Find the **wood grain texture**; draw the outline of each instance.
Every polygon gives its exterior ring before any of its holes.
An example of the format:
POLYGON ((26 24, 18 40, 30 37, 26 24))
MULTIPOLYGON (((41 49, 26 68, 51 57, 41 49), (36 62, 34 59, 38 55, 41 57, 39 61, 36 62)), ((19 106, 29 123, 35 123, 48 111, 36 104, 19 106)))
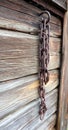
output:
MULTIPOLYGON (((48 83, 44 86, 46 94, 45 99, 46 97, 46 101, 47 111, 45 115, 44 120, 41 122, 39 118, 39 107, 40 101, 38 93, 39 82, 38 75, 38 54, 39 36, 38 37, 39 29, 39 21, 40 23, 39 13, 41 13, 42 9, 35 6, 23 0, 0 0, 0 130, 41 130, 45 129, 48 130, 53 130, 54 125, 55 126, 57 105, 58 94, 59 76, 59 71, 56 69, 59 69, 60 65, 61 45, 61 22, 60 18, 56 17, 51 13, 51 17, 50 24, 51 28, 50 29, 50 45, 49 43, 50 49, 50 62, 48 68, 50 74, 50 78, 48 83)), ((47 18, 46 14, 44 17, 47 18)))
MULTIPOLYGON (((0 130, 8 130, 6 129, 10 130, 8 129, 13 130, 11 129, 16 130, 20 130, 18 129, 23 130, 29 130, 27 129, 35 130, 38 125, 41 124, 42 126, 43 121, 42 123, 39 119, 39 115, 37 115, 37 118, 34 114, 36 110, 34 112, 32 108, 31 111, 32 112, 34 113, 32 115, 29 111, 30 116, 28 116, 28 112, 26 110, 25 117, 21 114, 23 113, 20 113, 23 111, 21 110, 22 111, 20 112, 16 111, 19 112, 14 114, 16 116, 15 117, 15 119, 13 115, 10 115, 13 117, 12 120, 9 120, 9 118, 7 123, 7 117, 6 120, 5 124, 4 121, 1 128, 0 126, 0 130), (15 114, 19 115, 17 117, 15 114), (12 121, 13 120, 15 121, 12 121)), ((51 110, 49 110, 51 109, 47 110, 46 114, 46 118, 44 120, 46 124, 48 118, 49 118, 49 121, 51 121, 50 119, 54 119, 52 118, 53 116, 51 115, 53 115, 56 110, 57 109, 53 106, 52 105, 51 110), (48 115, 48 111, 50 114, 50 115, 48 115), (50 116, 51 116, 52 116, 51 118, 50 116)), ((47 125, 51 126, 52 125, 53 126, 54 125, 53 122, 51 122, 53 123, 49 122, 50 124, 47 125)), ((51 128, 47 126, 46 128, 51 128)), ((37 113, 36 114, 39 112, 37 110, 37 113)), ((37 109, 37 107, 35 108, 37 109)))
MULTIPOLYGON (((40 125, 41 124, 42 125, 43 122, 40 121, 39 118, 39 116, 35 120, 33 119, 34 120, 29 123, 24 127, 21 126, 21 130, 23 129, 23 130, 27 130, 28 128, 32 130, 35 130, 36 129, 37 125, 40 125)), ((45 122, 47 118, 50 118, 51 115, 53 115, 53 113, 55 113, 56 110, 56 106, 55 105, 51 108, 51 110, 49 109, 49 111, 47 111, 46 116, 44 119, 45 122), (48 116, 48 112, 49 112, 49 116, 48 116), (47 116, 48 116, 48 117, 47 116)))
MULTIPOLYGON (((12 1, 7 0, 3 1, 5 0, 0 0, 0 6, 4 8, 5 10, 5 7, 7 11, 10 10, 12 11, 10 12, 15 11, 16 11, 27 15, 32 17, 33 19, 33 17, 37 19, 38 19, 38 17, 42 10, 41 8, 37 8, 39 7, 37 6, 25 1, 26 0, 15 0, 17 1, 11 0, 12 1)), ((52 13, 51 16, 52 14, 51 19, 51 23, 58 25, 58 26, 61 25, 61 22, 59 18, 55 16, 54 17, 52 13)), ((46 13, 45 16, 47 17, 46 13)), ((5 11, 5 13, 6 13, 6 12, 5 11)), ((8 17, 9 17, 9 16, 8 15, 8 17)), ((26 17, 25 16, 25 18, 26 18, 26 17)))
MULTIPOLYGON (((13 2, 6 0, 7 1, 2 0, 4 1, 0 1, 1 6, 0 7, 0 27, 3 28, 14 30, 20 31, 28 33, 38 33, 39 27, 40 17, 39 19, 39 14, 42 10, 34 6, 29 4, 24 1, 15 1, 17 2, 11 1, 13 2)), ((55 17, 55 16, 52 15, 51 22, 50 21, 51 29, 51 33, 50 35, 55 37, 57 36, 61 36, 61 23, 60 19, 55 17)), ((46 15, 45 16, 46 18, 46 15)))
MULTIPOLYGON (((32 58, 31 56, 30 58, 26 58, 22 59, 24 58, 14 59, 16 58, 12 59, 1 60, 0 65, 0 80, 1 82, 7 80, 18 78, 29 75, 33 74, 38 73, 38 57, 34 57, 32 58)), ((52 56, 50 57, 50 61, 48 69, 51 70, 52 69, 59 68, 60 64, 59 60, 60 61, 59 55, 57 56, 52 56)))
POLYGON ((34 130, 46 130, 44 129, 49 130, 53 130, 54 127, 56 122, 56 115, 55 114, 50 117, 40 125, 39 126, 37 129, 34 130))
MULTIPOLYGON (((9 112, 17 110, 19 107, 24 106, 32 101, 37 99, 39 97, 38 92, 39 81, 37 80, 37 76, 33 76, 33 77, 26 78, 22 79, 24 80, 20 79, 14 81, 8 82, 10 81, 2 83, 0 86, 0 118, 1 118, 9 113, 9 112)), ((49 93, 50 92, 58 86, 58 72, 56 71, 52 71, 50 74, 50 79, 47 85, 43 87, 45 87, 46 94, 47 93, 49 93)))
MULTIPOLYGON (((0 81, 2 81, 16 78, 28 75, 35 73, 39 72, 38 71, 38 53, 39 37, 37 36, 33 36, 31 35, 18 32, 9 31, 5 30, 0 30, 0 81)), ((56 38, 50 38, 50 62, 48 68, 49 70, 57 68, 59 68, 60 64, 60 53, 59 53, 61 45, 61 42, 59 38, 58 39, 56 38)))
MULTIPOLYGON (((34 35, 27 34, 23 33, 10 31, 4 30, 0 30, 0 59, 16 58, 25 57, 25 59, 27 54, 29 55, 26 57, 30 57, 31 55, 35 55, 35 52, 37 56, 38 54, 38 47, 40 43, 39 36, 37 35, 34 36, 34 35)), ((50 42, 49 44, 50 52, 54 52, 54 54, 60 52, 61 46, 61 39, 59 38, 54 38, 50 37, 50 42)))
POLYGON ((58 119, 57 130, 66 130, 66 124, 65 126, 66 122, 65 117, 67 104, 68 102, 68 10, 65 14, 64 18, 63 31, 63 44, 62 48, 63 56, 62 67, 61 74, 62 72, 60 83, 61 81, 60 88, 60 93, 59 98, 60 96, 59 105, 59 112, 58 119), (62 101, 62 105, 61 103, 62 101))
POLYGON ((39 100, 36 100, 32 102, 24 107, 22 107, 22 106, 15 111, 14 111, 11 113, 10 113, 5 117, 1 119, 0 124, 0 129, 3 128, 5 130, 5 129, 9 129, 11 130, 11 129, 15 130, 18 129, 16 130, 20 129, 27 130, 29 127, 31 130, 36 128, 40 125, 42 125, 42 123, 48 119, 54 112, 55 114, 55 112, 57 108, 56 104, 57 100, 57 91, 56 89, 50 93, 46 95, 46 102, 48 110, 47 111, 43 121, 42 122, 40 121, 38 112, 39 110, 39 100), (53 100, 54 98, 54 102, 53 100))
MULTIPOLYGON (((27 76, 22 78, 14 79, 14 80, 9 80, 9 81, 2 82, 0 83, 0 93, 3 93, 9 90, 11 91, 13 89, 20 87, 20 86, 23 87, 23 86, 30 85, 30 84, 33 84, 33 82, 35 82, 36 81, 36 83, 35 83, 35 89, 36 89, 36 87, 38 87, 39 86, 38 75, 31 75, 31 76, 27 76)), ((56 87, 58 85, 59 82, 58 82, 58 78, 59 78, 59 71, 56 70, 49 71, 49 83, 45 87, 50 89, 48 91, 46 90, 46 94, 47 92, 55 88, 54 87, 56 87), (54 85, 52 86, 52 84, 54 85), (51 85, 50 85, 51 84, 51 85), (50 87, 49 87, 50 86, 50 87)), ((34 86, 33 87, 34 88, 34 86)), ((27 88, 27 89, 29 89, 27 88)), ((29 86, 30 87, 30 86, 29 86)), ((26 92, 26 91, 25 91, 26 92)))
MULTIPOLYGON (((12 0, 12 1, 7 0, 3 1, 5 0, 0 0, 0 5, 7 8, 8 9, 14 10, 20 12, 21 13, 25 13, 32 16, 36 16, 37 15, 38 16, 42 9, 38 8, 39 7, 32 5, 34 4, 29 4, 31 3, 24 1, 26 0, 15 0, 17 1, 12 0)), ((55 17, 55 16, 52 15, 51 20, 52 22, 58 25, 61 25, 60 19, 55 17), (57 19, 57 23, 56 21, 57 19)), ((45 15, 46 17, 46 14, 45 15)))
POLYGON ((50 1, 46 1, 46 2, 41 0, 37 1, 39 0, 32 0, 34 4, 35 1, 35 6, 36 4, 39 8, 43 8, 45 11, 45 7, 47 11, 48 10, 55 14, 56 16, 60 16, 62 19, 64 15, 63 9, 62 12, 59 8, 58 10, 55 5, 51 3, 53 1, 48 2, 50 1))
POLYGON ((67 0, 52 0, 53 4, 56 4, 58 7, 63 8, 61 9, 66 11, 67 9, 67 0))
MULTIPOLYGON (((38 24, 37 22, 34 23, 37 23, 37 25, 36 26, 32 25, 29 24, 25 22, 21 22, 17 20, 14 20, 6 18, 0 16, 0 27, 4 29, 15 30, 13 31, 18 31, 22 32, 36 35, 37 34, 38 36, 39 28, 39 21, 38 19, 38 24), (5 21, 5 22, 4 23, 4 21, 5 21)), ((50 36, 55 37, 60 37, 61 35, 61 27, 53 24, 52 26, 51 24, 51 27, 50 36)), ((35 20, 34 19, 34 21, 35 21, 35 20)))

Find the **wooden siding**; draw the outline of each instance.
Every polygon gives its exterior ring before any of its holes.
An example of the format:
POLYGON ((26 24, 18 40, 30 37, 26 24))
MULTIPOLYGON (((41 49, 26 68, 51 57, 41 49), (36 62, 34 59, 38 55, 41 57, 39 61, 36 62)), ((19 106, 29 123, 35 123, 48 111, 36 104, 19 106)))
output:
POLYGON ((64 24, 63 29, 63 45, 62 49, 63 53, 63 58, 62 69, 61 73, 62 72, 61 78, 60 91, 61 89, 60 93, 59 108, 58 121, 57 130, 67 130, 67 126, 68 116, 68 68, 67 67, 68 63, 68 59, 67 61, 68 57, 68 10, 65 14, 64 18, 64 22, 63 26, 64 24), (61 103, 62 101, 62 105, 61 103))
POLYGON ((67 0, 50 0, 55 3, 53 4, 57 4, 56 5, 64 10, 67 10, 67 0))
POLYGON ((46 99, 47 111, 46 113, 43 121, 40 121, 38 112, 39 110, 39 104, 40 102, 38 92, 39 81, 38 78, 38 50, 39 38, 38 34, 39 26, 39 14, 42 10, 39 8, 28 3, 23 0, 15 0, 17 1, 11 0, 12 1, 6 0, 1 0, 0 3, 0 130, 42 130, 46 129, 49 130, 53 130, 56 122, 57 101, 58 97, 59 74, 60 61, 61 51, 61 23, 60 19, 56 17, 52 14, 50 23, 51 27, 50 36, 50 62, 48 68, 50 75, 50 79, 46 86, 43 87, 45 87, 46 95, 46 99))

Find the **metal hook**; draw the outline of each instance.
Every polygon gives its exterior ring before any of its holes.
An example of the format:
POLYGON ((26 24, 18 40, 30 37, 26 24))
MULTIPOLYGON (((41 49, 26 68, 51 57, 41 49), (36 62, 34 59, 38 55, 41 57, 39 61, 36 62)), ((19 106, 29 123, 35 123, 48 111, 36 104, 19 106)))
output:
POLYGON ((49 12, 49 11, 46 10, 42 12, 38 15, 40 16, 44 14, 45 12, 48 16, 48 17, 46 21, 47 24, 50 20, 51 16, 49 12))

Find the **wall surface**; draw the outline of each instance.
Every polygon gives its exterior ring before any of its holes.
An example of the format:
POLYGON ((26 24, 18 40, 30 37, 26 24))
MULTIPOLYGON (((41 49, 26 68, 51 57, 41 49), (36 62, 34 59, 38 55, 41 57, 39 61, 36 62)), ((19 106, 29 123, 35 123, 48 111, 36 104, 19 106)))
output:
POLYGON ((50 30, 50 62, 48 68, 50 75, 50 79, 49 81, 45 87, 46 95, 46 99, 47 111, 46 113, 43 121, 40 121, 38 112, 39 110, 39 100, 38 89, 39 85, 38 74, 38 51, 39 37, 38 35, 39 19, 38 15, 42 10, 36 6, 27 2, 23 0, 0 0, 0 130, 45 130, 43 129, 49 130, 53 130, 54 127, 56 122, 57 101, 58 97, 59 74, 60 61, 61 49, 61 20, 57 17, 52 14, 51 13, 50 30))

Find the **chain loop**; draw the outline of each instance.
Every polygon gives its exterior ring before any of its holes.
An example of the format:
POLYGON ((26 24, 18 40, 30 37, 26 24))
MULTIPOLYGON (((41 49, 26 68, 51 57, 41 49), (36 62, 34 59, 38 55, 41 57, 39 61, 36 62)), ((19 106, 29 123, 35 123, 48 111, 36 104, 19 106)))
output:
POLYGON ((39 96, 41 100, 39 113, 40 115, 40 119, 42 120, 47 109, 46 107, 45 100, 45 95, 44 82, 46 84, 49 80, 48 64, 49 62, 49 27, 50 29, 49 25, 50 17, 50 13, 47 11, 43 11, 45 12, 42 12, 39 16, 43 14, 44 13, 46 13, 48 16, 48 18, 46 19, 42 17, 42 19, 40 25, 40 37, 39 52, 39 67, 40 65, 39 74, 40 85, 39 88, 39 96))

